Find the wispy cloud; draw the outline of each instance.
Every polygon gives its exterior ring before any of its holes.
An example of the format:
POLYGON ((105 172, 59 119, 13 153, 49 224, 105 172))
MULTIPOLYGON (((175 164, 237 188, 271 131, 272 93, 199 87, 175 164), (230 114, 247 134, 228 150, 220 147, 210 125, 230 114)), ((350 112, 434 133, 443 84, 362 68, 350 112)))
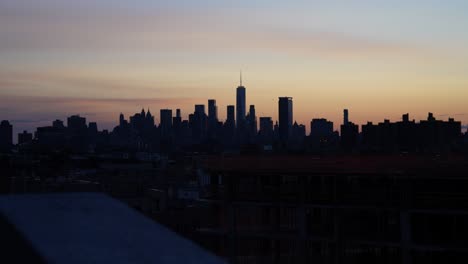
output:
POLYGON ((312 30, 298 30, 294 28, 279 28, 261 23, 246 9, 241 20, 238 14, 231 14, 210 9, 206 10, 186 10, 178 8, 162 8, 143 11, 110 9, 83 10, 60 12, 53 9, 43 9, 39 11, 33 11, 29 9, 15 9, 1 12, 0 23, 9 26, 0 29, 0 51, 22 51, 26 50, 71 52, 75 51, 94 52, 110 51, 121 52, 161 52, 176 51, 241 53, 242 52, 259 52, 283 54, 297 56, 347 57, 352 56, 384 56, 388 58, 397 58, 427 55, 421 47, 414 47, 410 45, 322 29, 312 30))

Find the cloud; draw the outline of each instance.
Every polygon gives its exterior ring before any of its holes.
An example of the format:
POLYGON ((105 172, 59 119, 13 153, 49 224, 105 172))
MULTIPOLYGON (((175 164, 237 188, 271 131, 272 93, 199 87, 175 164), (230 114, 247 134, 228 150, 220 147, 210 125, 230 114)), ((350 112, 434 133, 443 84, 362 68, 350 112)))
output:
POLYGON ((129 76, 128 73, 108 72, 105 70, 101 71, 102 76, 93 73, 70 69, 66 70, 57 68, 43 68, 45 69, 28 70, 0 71, 0 86, 1 90, 0 94, 6 95, 25 96, 37 96, 74 97, 81 98, 85 97, 100 98, 141 98, 154 97, 160 94, 165 94, 166 97, 171 97, 175 88, 180 92, 191 89, 188 86, 159 84, 156 80, 152 81, 144 80, 129 76))
POLYGON ((29 51, 82 52, 168 52, 175 51, 211 53, 215 52, 236 53, 249 52, 283 54, 297 56, 347 57, 352 56, 385 56, 389 58, 406 58, 416 56, 428 57, 428 53, 418 47, 327 30, 299 30, 291 28, 278 28, 258 20, 254 10, 244 10, 241 19, 237 13, 229 13, 225 10, 203 9, 188 10, 180 8, 154 8, 143 11, 139 10, 111 8, 92 9, 80 8, 73 12, 68 8, 51 8, 38 10, 19 8, 11 8, 0 15, 0 24, 9 25, 0 29, 0 51, 29 51))

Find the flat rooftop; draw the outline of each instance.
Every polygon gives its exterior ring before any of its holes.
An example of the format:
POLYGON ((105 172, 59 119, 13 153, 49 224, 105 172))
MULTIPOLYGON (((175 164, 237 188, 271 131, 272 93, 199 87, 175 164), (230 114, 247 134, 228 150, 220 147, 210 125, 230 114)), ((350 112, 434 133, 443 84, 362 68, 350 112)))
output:
MULTIPOLYGON (((0 196, 0 224, 6 225, 15 229, 39 256, 42 260, 33 263, 118 263, 123 264, 140 263, 223 263, 223 261, 188 240, 181 237, 164 227, 147 218, 124 204, 103 194, 89 193, 36 194, 0 196)), ((4 262, 4 257, 0 256, 0 263, 19 263, 14 260, 4 262)), ((9 245, 8 241, 3 241, 1 245, 9 245)), ((2 240, 8 240, 4 236, 2 240)))

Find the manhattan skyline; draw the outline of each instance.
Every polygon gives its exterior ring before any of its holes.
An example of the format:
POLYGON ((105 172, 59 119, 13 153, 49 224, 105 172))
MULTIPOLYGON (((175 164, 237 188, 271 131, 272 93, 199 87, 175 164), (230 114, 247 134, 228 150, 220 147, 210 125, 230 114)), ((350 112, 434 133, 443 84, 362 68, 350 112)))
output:
POLYGON ((153 110, 180 108, 185 119, 195 104, 206 104, 208 99, 217 99, 219 120, 226 120, 226 105, 236 105, 235 89, 238 85, 238 70, 243 69, 243 84, 246 88, 246 106, 256 105, 257 116, 270 116, 277 120, 276 99, 287 95, 294 98, 294 118, 299 123, 308 124, 312 118, 323 117, 341 125, 342 108, 350 109, 350 119, 357 124, 364 124, 368 121, 381 122, 385 118, 398 122, 402 113, 410 113, 415 120, 423 120, 429 111, 442 121, 452 117, 466 125, 468 121, 467 106, 468 35, 464 29, 468 26, 468 19, 464 14, 468 4, 461 1, 413 1, 409 2, 359 1, 343 4, 333 1, 296 2, 285 4, 278 1, 242 1, 222 5, 214 1, 178 1, 167 3, 156 1, 80 1, 18 1, 0 0, 0 7, 0 107, 1 119, 10 119, 17 132, 34 128, 74 114, 80 114, 100 124, 100 129, 110 129, 117 124, 117 114, 122 112, 127 116, 142 108, 153 110))

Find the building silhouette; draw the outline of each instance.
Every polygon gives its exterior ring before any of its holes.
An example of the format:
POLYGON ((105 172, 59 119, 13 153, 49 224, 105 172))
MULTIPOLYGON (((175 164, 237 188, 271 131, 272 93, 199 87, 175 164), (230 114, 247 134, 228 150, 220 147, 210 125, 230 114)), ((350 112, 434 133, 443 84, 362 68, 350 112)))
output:
POLYGON ((287 143, 288 140, 290 136, 293 123, 293 106, 292 97, 279 97, 278 107, 279 117, 279 135, 280 139, 283 143, 287 143))
POLYGON ((209 99, 208 102, 208 119, 210 124, 216 124, 218 121, 218 109, 216 104, 216 100, 212 99, 209 99))
POLYGON ((3 120, 0 124, 0 151, 9 151, 13 145, 13 126, 7 120, 3 120))
POLYGON ((160 123, 159 128, 162 139, 163 138, 167 139, 171 137, 172 133, 173 121, 172 110, 170 109, 161 109, 160 112, 160 123))
POLYGON ((344 109, 344 123, 341 125, 340 130, 340 141, 341 147, 344 151, 348 152, 355 151, 358 145, 359 135, 359 127, 355 124, 354 123, 349 121, 349 114, 348 109, 344 109))
POLYGON ((429 112, 427 120, 423 120, 418 123, 409 120, 409 114, 403 114, 402 121, 396 122, 390 122, 390 120, 386 120, 377 124, 370 122, 362 126, 362 144, 361 149, 365 152, 393 153, 400 152, 424 153, 431 152, 447 152, 456 151, 462 136, 461 131, 461 122, 457 122, 450 118, 446 121, 436 120, 433 114, 429 112))
POLYGON ((240 80, 240 85, 237 87, 236 92, 236 116, 237 128, 239 129, 243 129, 245 124, 246 112, 246 89, 242 84, 242 77, 240 80))
POLYGON ((191 122, 193 140, 194 140, 199 143, 205 139, 207 134, 207 116, 205 110, 205 105, 201 104, 197 104, 199 105, 195 105, 195 111, 192 118, 192 124, 191 122))
POLYGON ((255 107, 254 105, 250 105, 249 110, 249 112, 246 118, 247 122, 247 126, 249 131, 249 136, 250 138, 254 138, 257 134, 257 120, 255 107))
POLYGON ((32 143, 33 139, 33 135, 32 133, 28 133, 25 129, 22 133, 18 133, 18 145, 20 145, 32 143))
POLYGON ((205 160, 202 167, 206 181, 202 186, 202 208, 212 208, 203 215, 207 217, 195 231, 203 245, 233 263, 348 263, 352 264, 373 263, 464 263, 468 260, 467 241, 468 196, 464 190, 468 187, 466 158, 435 159, 431 156, 339 156, 322 158, 302 156, 211 157, 205 160))
POLYGON ((124 114, 120 113, 117 126, 110 132, 98 131, 98 124, 94 122, 86 123, 86 118, 76 115, 68 116, 66 127, 61 119, 53 121, 52 126, 39 127, 35 133, 33 145, 51 149, 73 151, 83 153, 88 151, 118 149, 128 151, 147 151, 151 152, 192 151, 218 153, 225 151, 230 152, 254 153, 268 145, 269 151, 304 153, 336 153, 341 152, 370 153, 456 153, 468 151, 466 141, 461 132, 461 123, 451 118, 446 121, 437 120, 432 113, 428 113, 428 118, 417 123, 409 118, 409 114, 404 114, 401 121, 393 122, 387 119, 377 124, 369 123, 362 125, 361 134, 358 126, 350 121, 348 108, 343 110, 343 122, 338 131, 334 131, 333 123, 323 118, 313 118, 310 124, 311 131, 309 136, 305 136, 305 125, 294 122, 292 97, 278 97, 278 121, 268 117, 262 117, 258 121, 256 105, 250 105, 246 115, 246 90, 242 83, 242 75, 236 91, 236 105, 227 105, 226 120, 221 122, 218 116, 218 107, 215 99, 208 99, 207 110, 204 104, 196 104, 194 111, 188 115, 188 120, 182 120, 181 110, 177 108, 175 118, 170 109, 160 109, 160 123, 156 124, 155 118, 150 111, 143 108, 126 120, 124 114), (257 127, 260 122, 260 131, 257 127))
POLYGON ((349 113, 348 109, 344 109, 343 112, 343 124, 346 125, 349 123, 349 113))

